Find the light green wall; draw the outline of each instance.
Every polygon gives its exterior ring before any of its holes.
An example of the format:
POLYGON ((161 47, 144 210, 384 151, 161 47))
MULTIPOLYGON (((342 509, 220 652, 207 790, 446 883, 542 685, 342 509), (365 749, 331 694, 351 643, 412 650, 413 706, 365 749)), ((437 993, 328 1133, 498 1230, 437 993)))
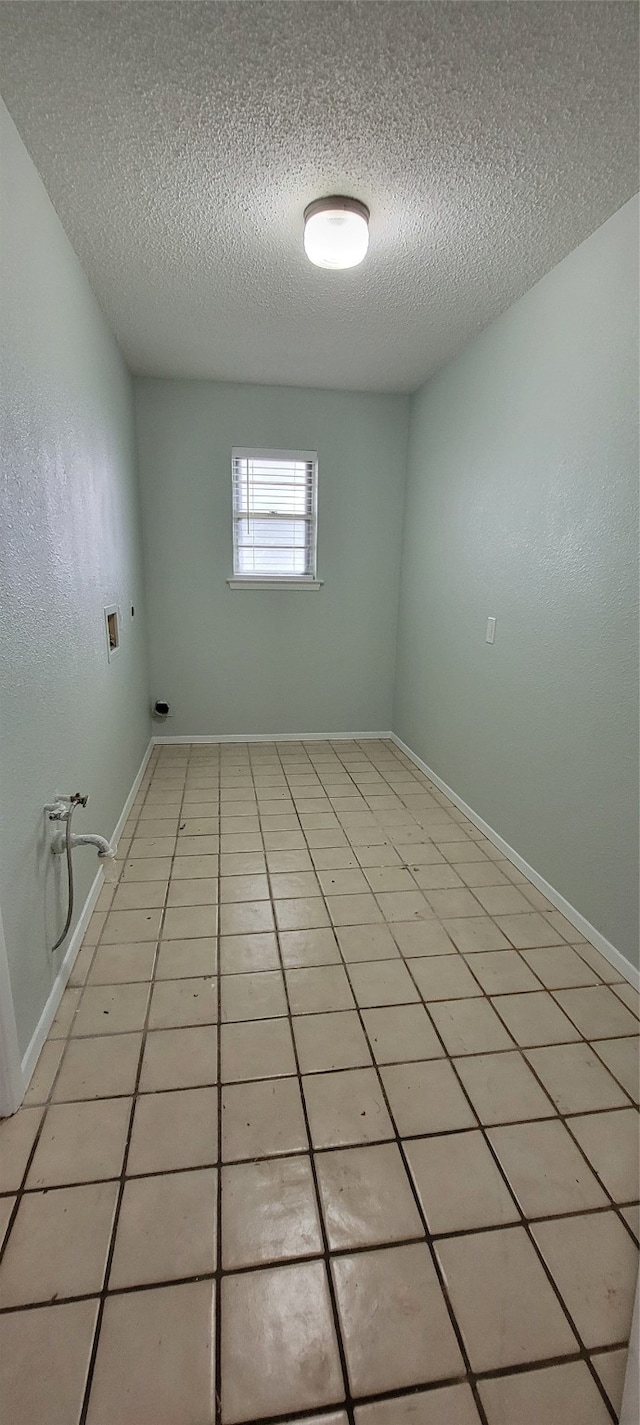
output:
POLYGON ((148 599, 153 696, 169 700, 174 716, 156 730, 169 735, 218 734, 334 733, 390 729, 408 400, 404 397, 175 380, 140 379, 135 382, 148 599), (226 581, 232 570, 231 525, 231 449, 235 445, 317 450, 319 455, 318 573, 324 584, 320 592, 230 590, 226 581))
POLYGON ((625 206, 423 388, 412 401, 403 548, 394 729, 460 796, 626 956, 638 962, 638 621, 638 449, 637 207, 634 201, 625 206), (487 615, 498 616, 495 646, 484 642, 487 615))
MULTIPOLYGON (((0 103, 2 199, 0 316, 1 320, 0 410, 2 445, 0 597, 0 896, 21 1050, 25 1051, 46 1002, 65 949, 49 954, 66 910, 64 882, 48 850, 42 808, 57 790, 89 792, 89 808, 75 817, 74 827, 111 835, 149 740, 148 691, 131 380, 35 169, 4 106, 0 103), (106 658, 103 606, 120 602, 124 617, 123 648, 111 665, 106 658)), ((94 850, 74 852, 77 907, 81 908, 98 867, 94 850)))

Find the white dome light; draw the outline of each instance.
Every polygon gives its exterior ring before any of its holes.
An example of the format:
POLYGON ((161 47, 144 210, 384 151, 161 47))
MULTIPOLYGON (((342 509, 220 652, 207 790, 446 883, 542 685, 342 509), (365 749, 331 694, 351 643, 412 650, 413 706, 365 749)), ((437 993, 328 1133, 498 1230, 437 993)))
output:
POLYGON ((304 215, 304 246, 307 257, 314 265, 328 269, 343 269, 356 266, 363 260, 367 252, 369 239, 369 210, 364 204, 352 198, 333 196, 314 201, 306 209, 304 215))

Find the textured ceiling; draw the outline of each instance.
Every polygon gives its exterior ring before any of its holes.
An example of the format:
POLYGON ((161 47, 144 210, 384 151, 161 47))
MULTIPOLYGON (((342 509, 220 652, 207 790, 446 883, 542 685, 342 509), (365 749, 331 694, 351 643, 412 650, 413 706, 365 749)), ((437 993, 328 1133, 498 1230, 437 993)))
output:
POLYGON ((159 374, 381 390, 411 390, 627 200, 637 187, 637 6, 629 3, 455 3, 233 0, 229 3, 107 3, 0 3, 0 88, 133 371, 159 374), (345 192, 371 206, 371 252, 362 267, 339 274, 314 269, 303 256, 301 218, 306 203, 327 192, 345 192))

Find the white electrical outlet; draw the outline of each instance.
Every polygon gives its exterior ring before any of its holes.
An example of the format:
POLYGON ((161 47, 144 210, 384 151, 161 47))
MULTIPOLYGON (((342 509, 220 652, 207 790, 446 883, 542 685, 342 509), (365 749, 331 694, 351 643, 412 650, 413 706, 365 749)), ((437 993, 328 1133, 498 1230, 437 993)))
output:
POLYGON ((496 622, 496 617, 492 616, 487 618, 486 635, 486 642, 489 644, 494 644, 495 640, 496 622))

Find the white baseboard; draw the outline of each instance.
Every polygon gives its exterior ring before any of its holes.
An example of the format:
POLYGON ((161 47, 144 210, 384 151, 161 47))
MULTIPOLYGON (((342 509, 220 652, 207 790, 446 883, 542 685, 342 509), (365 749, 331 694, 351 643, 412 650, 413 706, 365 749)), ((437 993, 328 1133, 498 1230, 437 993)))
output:
MULTIPOLYGON (((83 906, 52 987, 33 1035, 22 1060, 23 1094, 27 1089, 41 1051, 54 1018, 63 993, 66 987, 86 930, 104 881, 104 872, 101 867, 97 872, 83 906)), ((142 762, 110 839, 112 846, 116 846, 145 772, 153 747, 151 740, 143 757, 142 762)))
POLYGON ((1 915, 0 916, 0 1118, 7 1117, 16 1112, 23 1098, 25 1087, 19 1052, 17 1031, 6 946, 1 915))
POLYGON ((152 741, 153 745, 188 744, 234 744, 239 743, 330 742, 374 740, 389 740, 394 735, 388 731, 364 731, 366 732, 320 733, 305 733, 222 735, 193 735, 153 736, 152 741))
POLYGON ((409 747, 394 733, 390 733, 391 741, 450 799, 465 815, 528 879, 603 956, 630 983, 640 990, 640 971, 612 944, 573 906, 531 866, 409 747))

